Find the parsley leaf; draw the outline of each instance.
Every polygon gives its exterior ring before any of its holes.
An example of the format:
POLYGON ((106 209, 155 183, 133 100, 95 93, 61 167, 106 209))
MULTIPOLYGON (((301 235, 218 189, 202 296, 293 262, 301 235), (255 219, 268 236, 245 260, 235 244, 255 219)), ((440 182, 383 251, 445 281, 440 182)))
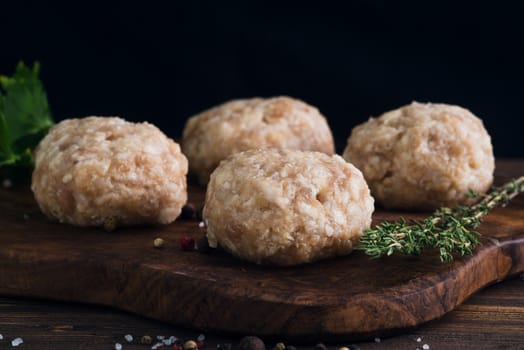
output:
POLYGON ((26 66, 22 61, 17 66, 13 77, 0 76, 0 166, 25 166, 32 165, 31 152, 54 123, 49 108, 47 96, 42 83, 38 78, 40 67, 38 62, 31 67, 26 66))

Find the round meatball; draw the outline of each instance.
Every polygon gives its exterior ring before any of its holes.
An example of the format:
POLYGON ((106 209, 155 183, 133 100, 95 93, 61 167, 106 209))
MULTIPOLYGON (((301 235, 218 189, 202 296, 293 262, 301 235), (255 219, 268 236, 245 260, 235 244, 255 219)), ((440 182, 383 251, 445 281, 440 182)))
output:
POLYGON ((234 153, 257 148, 271 148, 319 151, 328 154, 334 154, 334 144, 332 135, 325 118, 321 115, 317 109, 301 101, 287 97, 277 97, 268 99, 258 98, 236 100, 228 102, 194 116, 187 121, 183 134, 182 149, 189 161, 189 167, 190 173, 195 174, 202 185, 206 185, 212 172, 218 165, 221 160, 234 153))
POLYGON ((470 189, 480 193, 485 193, 493 182, 494 158, 490 137, 484 127, 482 122, 469 111, 457 106, 442 104, 423 104, 414 102, 409 105, 386 113, 354 128, 349 138, 343 157, 361 170, 371 189, 371 193, 378 203, 387 208, 414 210, 429 210, 444 206, 453 206, 461 204, 470 204, 475 200, 464 196, 470 189))
POLYGON ((122 226, 146 223, 157 223, 166 224, 175 221, 187 199, 186 181, 187 167, 187 160, 180 150, 179 145, 167 137, 156 127, 148 123, 132 123, 116 117, 89 117, 81 119, 67 119, 55 125, 40 143, 35 152, 35 167, 32 179, 32 190, 41 209, 48 217, 66 223, 82 226, 104 226, 109 229, 122 226))
POLYGON ((316 260, 350 253, 365 229, 369 227, 374 206, 368 187, 360 171, 337 155, 331 156, 319 152, 269 149, 257 149, 234 154, 222 162, 212 174, 207 190, 203 215, 206 223, 209 243, 213 248, 219 245, 237 257, 254 262, 281 265, 296 265, 316 260))

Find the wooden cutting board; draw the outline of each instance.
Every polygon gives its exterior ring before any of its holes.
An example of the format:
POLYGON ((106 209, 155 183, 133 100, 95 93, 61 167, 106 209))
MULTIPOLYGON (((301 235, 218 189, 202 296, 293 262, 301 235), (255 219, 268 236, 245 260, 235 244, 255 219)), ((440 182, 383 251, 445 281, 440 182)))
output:
MULTIPOLYGON (((436 251, 416 257, 399 256, 372 260, 359 251, 348 256, 296 267, 264 267, 240 261, 223 252, 203 253, 182 251, 179 246, 180 237, 188 235, 197 238, 204 233, 197 220, 178 221, 168 226, 131 228, 109 233, 99 229, 88 229, 48 222, 40 212, 27 186, 0 191, 0 295, 22 296, 107 305, 148 317, 204 331, 233 332, 241 335, 254 334, 298 341, 344 341, 389 335, 437 318, 451 310, 480 288, 524 271, 524 196, 516 197, 509 207, 496 209, 486 219, 479 230, 483 235, 482 243, 473 256, 458 258, 451 264, 441 264, 436 251), (153 248, 153 239, 161 236, 166 243, 163 249, 153 248)), ((498 184, 524 173, 524 161, 500 161, 497 165, 496 180, 498 184)), ((421 214, 397 213, 376 210, 374 224, 386 219, 421 218, 421 214)), ((203 199, 203 189, 190 188, 190 201, 198 205, 203 199)))

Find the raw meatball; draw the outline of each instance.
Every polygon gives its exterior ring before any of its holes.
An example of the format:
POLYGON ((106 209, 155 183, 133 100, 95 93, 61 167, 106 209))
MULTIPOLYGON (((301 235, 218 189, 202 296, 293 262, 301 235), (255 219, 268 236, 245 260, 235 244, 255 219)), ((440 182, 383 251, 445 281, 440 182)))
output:
POLYGON ((224 160, 212 174, 207 190, 203 215, 206 222, 209 244, 213 247, 219 245, 236 256, 257 263, 284 265, 296 265, 316 260, 350 253, 365 229, 369 227, 374 206, 368 187, 360 171, 337 155, 331 156, 322 153, 291 150, 259 149, 235 154, 224 160))
POLYGON ((82 226, 105 226, 110 229, 121 226, 145 223, 157 223, 166 224, 175 221, 187 199, 186 181, 187 167, 187 160, 181 152, 179 145, 167 137, 156 127, 148 123, 135 124, 116 117, 89 117, 81 119, 73 119, 65 120, 54 126, 35 150, 35 167, 32 180, 32 190, 41 209, 48 217, 66 223, 82 226))
POLYGON ((183 134, 182 149, 189 161, 189 172, 196 174, 201 184, 206 185, 213 170, 218 166, 219 162, 231 154, 249 149, 262 148, 294 149, 299 150, 311 150, 330 154, 334 154, 334 144, 332 135, 325 118, 321 115, 317 109, 301 101, 287 97, 277 97, 268 99, 256 98, 231 101, 203 112, 189 119, 186 124, 183 134))
POLYGON ((465 196, 469 189, 484 194, 492 184, 494 168, 494 157, 490 138, 481 121, 469 111, 457 106, 442 104, 423 104, 414 102, 409 105, 386 113, 354 128, 349 138, 343 157, 361 170, 369 185, 373 196, 379 204, 387 208, 418 210, 427 210, 445 206, 454 206, 460 204, 470 204, 473 200, 465 196))

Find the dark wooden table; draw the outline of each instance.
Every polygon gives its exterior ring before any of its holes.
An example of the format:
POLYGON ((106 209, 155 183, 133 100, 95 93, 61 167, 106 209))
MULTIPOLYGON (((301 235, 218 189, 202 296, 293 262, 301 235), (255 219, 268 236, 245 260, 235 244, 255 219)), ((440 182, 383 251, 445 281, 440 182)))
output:
MULTIPOLYGON (((151 349, 138 343, 138 339, 145 334, 154 337, 158 335, 173 336, 183 339, 195 338, 200 334, 190 330, 179 329, 164 323, 154 321, 105 307, 11 298, 0 298, 0 332, 4 339, 0 341, 0 349, 11 348, 11 340, 20 336, 25 342, 18 347, 25 349, 114 349, 117 342, 121 343, 124 349, 151 349), (123 337, 127 334, 133 335, 134 339, 132 344, 127 343, 123 337)), ((524 349, 524 279, 517 277, 486 288, 475 294, 459 307, 440 319, 426 324, 418 328, 393 337, 365 342, 341 344, 326 344, 329 349, 335 350, 341 346, 346 346, 350 349, 422 349, 425 343, 432 349, 524 349)), ((206 343, 204 349, 216 349, 217 343, 233 343, 238 342, 239 336, 226 336, 214 334, 206 334, 206 343)), ((279 339, 263 339, 268 349, 272 348, 279 339)), ((314 344, 287 344, 295 345, 300 349, 313 348, 314 344)))
MULTIPOLYGON (((150 349, 151 345, 147 346, 139 343, 139 339, 144 335, 150 335, 155 340, 158 335, 168 337, 172 335, 183 340, 196 339, 200 333, 193 330, 174 327, 168 324, 151 320, 107 307, 46 301, 42 300, 0 297, 0 349, 11 348, 11 341, 19 336, 24 341, 18 348, 31 349, 115 349, 115 343, 121 343, 123 349, 150 349), (123 337, 130 333, 135 339, 129 344, 123 337)), ((389 338, 379 339, 371 339, 365 342, 326 343, 329 349, 335 350, 342 346, 355 349, 524 349, 524 276, 515 276, 508 280, 489 286, 473 295, 457 308, 439 319, 389 338)), ((203 349, 216 349, 217 344, 231 343, 236 344, 242 335, 205 334, 206 338, 203 349)), ((524 160, 513 160, 505 162, 524 172, 524 160)), ((289 344, 301 349, 312 349, 315 344, 310 342, 305 344, 289 344)), ((280 339, 264 339, 267 349, 271 349, 280 339)))

